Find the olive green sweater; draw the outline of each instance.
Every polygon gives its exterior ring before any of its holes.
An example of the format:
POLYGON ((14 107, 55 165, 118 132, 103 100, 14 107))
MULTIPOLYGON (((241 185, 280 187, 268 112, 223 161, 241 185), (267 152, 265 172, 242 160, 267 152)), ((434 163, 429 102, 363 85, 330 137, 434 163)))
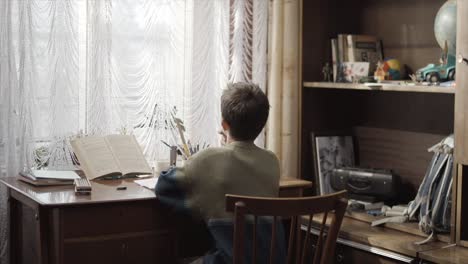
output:
POLYGON ((221 148, 209 148, 193 156, 186 161, 183 167, 178 167, 160 175, 156 189, 157 197, 164 203, 183 209, 187 209, 192 213, 202 216, 205 220, 212 219, 226 218, 232 216, 225 211, 225 195, 230 194, 269 197, 277 197, 279 192, 279 182, 280 172, 278 159, 272 152, 259 148, 252 142, 235 141, 221 148))

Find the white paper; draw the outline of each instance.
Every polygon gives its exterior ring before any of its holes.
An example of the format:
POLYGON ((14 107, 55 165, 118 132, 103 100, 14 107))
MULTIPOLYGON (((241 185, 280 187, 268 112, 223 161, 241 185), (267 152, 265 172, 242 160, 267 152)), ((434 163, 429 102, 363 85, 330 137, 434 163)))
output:
POLYGON ((76 172, 72 171, 65 171, 45 170, 32 170, 31 172, 34 177, 38 179, 48 179, 67 180, 71 180, 80 178, 80 177, 76 172))
POLYGON ((158 177, 156 177, 152 178, 139 180, 135 180, 134 182, 139 185, 143 187, 147 188, 151 190, 154 190, 157 182, 158 181, 158 177))

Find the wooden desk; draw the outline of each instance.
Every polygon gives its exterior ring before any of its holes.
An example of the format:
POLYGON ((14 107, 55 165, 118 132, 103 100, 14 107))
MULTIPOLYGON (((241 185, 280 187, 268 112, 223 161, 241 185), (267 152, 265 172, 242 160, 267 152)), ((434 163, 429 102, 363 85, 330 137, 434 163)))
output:
POLYGON ((280 192, 279 196, 282 197, 298 197, 303 196, 303 190, 312 187, 312 182, 300 179, 290 178, 281 178, 280 181, 280 192))
POLYGON ((1 180, 8 188, 9 195, 10 231, 10 249, 11 263, 72 263, 155 263, 155 260, 170 260, 175 259, 175 243, 170 213, 158 204, 154 192, 137 185, 130 180, 106 181, 100 181, 92 182, 93 191, 91 195, 75 195, 73 186, 35 187, 19 181, 14 177, 1 180), (116 190, 116 186, 126 186, 128 190, 122 191, 116 190))
MULTIPOLYGON (((153 191, 140 187, 131 180, 97 181, 92 182, 93 191, 91 195, 75 195, 73 186, 36 187, 19 181, 13 176, 0 181, 8 187, 9 199, 10 237, 10 249, 11 263, 37 263, 42 264, 65 263, 69 264, 80 263, 171 263, 177 256, 176 242, 177 233, 173 214, 159 204, 153 191), (117 191, 116 186, 127 186, 126 190, 117 191)), ((311 186, 310 182, 300 180, 286 179, 281 181, 280 190, 284 195, 302 194, 302 189, 311 186)))

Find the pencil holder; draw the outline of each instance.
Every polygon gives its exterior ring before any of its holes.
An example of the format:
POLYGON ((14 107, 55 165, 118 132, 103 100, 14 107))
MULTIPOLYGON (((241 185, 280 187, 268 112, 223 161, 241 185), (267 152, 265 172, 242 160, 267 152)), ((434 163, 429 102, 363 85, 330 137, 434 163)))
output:
POLYGON ((171 146, 170 155, 170 166, 176 166, 177 156, 177 146, 171 146))

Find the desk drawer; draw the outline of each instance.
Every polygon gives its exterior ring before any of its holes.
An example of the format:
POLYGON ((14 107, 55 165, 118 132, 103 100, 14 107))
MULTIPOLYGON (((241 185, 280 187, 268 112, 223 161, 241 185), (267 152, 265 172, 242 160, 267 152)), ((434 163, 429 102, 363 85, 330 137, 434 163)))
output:
MULTIPOLYGON (((414 263, 415 259, 414 258, 397 253, 382 249, 373 247, 366 245, 341 238, 338 238, 336 243, 335 258, 332 263, 339 264, 351 264, 355 263, 360 264, 372 264, 376 263, 385 264, 393 264, 414 263)), ((307 254, 310 260, 312 260, 315 250, 315 245, 317 244, 318 234, 318 230, 312 228, 310 237, 312 246, 307 254)))
POLYGON ((339 244, 337 244, 336 251, 336 264, 345 263, 373 264, 375 263, 384 264, 398 264, 407 263, 398 260, 361 250, 339 244))
POLYGON ((64 248, 63 263, 72 264, 81 264, 85 263, 90 264, 97 263, 95 264, 113 263, 124 264, 137 263, 141 264, 168 263, 173 263, 175 257, 174 244, 170 235, 151 232, 137 234, 130 234, 126 236, 113 236, 93 238, 70 239, 65 241, 64 248))
POLYGON ((155 230, 166 230, 170 228, 171 224, 170 212, 153 200, 147 201, 113 203, 75 207, 68 207, 59 209, 59 222, 64 239, 71 238, 97 236, 122 233, 141 232, 155 230))

